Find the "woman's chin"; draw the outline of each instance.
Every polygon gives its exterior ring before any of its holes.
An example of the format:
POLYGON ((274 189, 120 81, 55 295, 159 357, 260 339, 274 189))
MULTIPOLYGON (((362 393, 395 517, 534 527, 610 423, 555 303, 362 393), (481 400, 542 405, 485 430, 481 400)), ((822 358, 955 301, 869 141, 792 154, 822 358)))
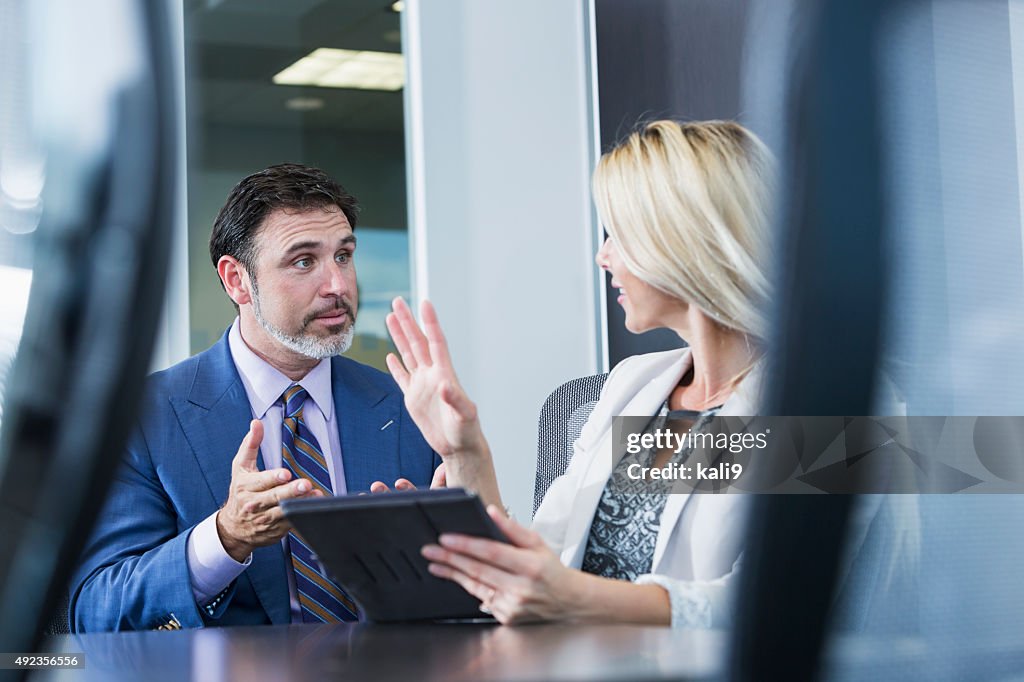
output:
POLYGON ((630 332, 634 334, 642 334, 655 328, 655 327, 635 321, 633 321, 627 316, 625 323, 625 328, 630 332))

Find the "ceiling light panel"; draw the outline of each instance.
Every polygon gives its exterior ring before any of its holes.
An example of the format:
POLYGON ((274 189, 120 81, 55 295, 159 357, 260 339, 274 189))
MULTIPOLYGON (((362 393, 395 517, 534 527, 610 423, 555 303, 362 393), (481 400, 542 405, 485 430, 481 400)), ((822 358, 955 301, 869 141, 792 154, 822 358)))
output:
POLYGON ((385 52, 359 51, 331 48, 318 48, 272 77, 275 84, 394 91, 400 90, 404 84, 404 60, 402 54, 385 52))

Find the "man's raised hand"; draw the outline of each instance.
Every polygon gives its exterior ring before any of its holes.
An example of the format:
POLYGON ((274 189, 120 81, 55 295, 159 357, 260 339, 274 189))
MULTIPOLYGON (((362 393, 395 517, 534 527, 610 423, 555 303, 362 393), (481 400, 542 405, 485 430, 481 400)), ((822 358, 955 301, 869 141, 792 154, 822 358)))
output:
POLYGON ((291 529, 278 504, 284 499, 323 495, 306 479, 292 480, 292 473, 286 467, 261 472, 257 466, 257 457, 263 434, 263 424, 258 420, 252 420, 249 430, 232 462, 232 475, 227 502, 217 514, 216 525, 220 539, 227 553, 238 562, 243 562, 255 548, 268 545, 280 540, 291 529))

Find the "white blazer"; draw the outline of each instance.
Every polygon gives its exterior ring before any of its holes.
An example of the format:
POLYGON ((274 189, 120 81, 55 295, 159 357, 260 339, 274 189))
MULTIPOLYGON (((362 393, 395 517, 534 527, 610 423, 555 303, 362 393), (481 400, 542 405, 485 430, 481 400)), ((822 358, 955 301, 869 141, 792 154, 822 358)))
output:
MULTIPOLYGON (((608 376, 600 398, 574 445, 574 454, 565 473, 551 484, 532 524, 567 566, 580 568, 594 515, 607 482, 624 451, 613 452, 612 424, 614 416, 654 416, 693 362, 688 348, 629 357, 620 363, 608 376)), ((657 583, 670 592, 673 626, 718 627, 729 623, 732 609, 731 579, 739 565, 750 496, 738 494, 697 494, 671 493, 663 510, 650 574, 637 579, 638 583, 657 583)), ((758 414, 762 369, 758 367, 745 377, 722 407, 718 415, 749 416, 758 414)))

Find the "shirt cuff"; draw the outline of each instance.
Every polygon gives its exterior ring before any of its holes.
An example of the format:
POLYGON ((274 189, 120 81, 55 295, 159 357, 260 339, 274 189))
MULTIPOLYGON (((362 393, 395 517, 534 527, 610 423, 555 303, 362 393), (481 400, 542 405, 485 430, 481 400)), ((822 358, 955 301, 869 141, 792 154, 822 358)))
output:
POLYGON ((646 574, 638 577, 635 582, 639 584, 654 584, 660 586, 668 592, 671 606, 671 627, 712 628, 712 606, 710 597, 701 587, 689 581, 678 580, 655 574, 646 574))
POLYGON ((191 585, 197 604, 204 605, 222 593, 252 562, 252 553, 241 563, 235 561, 225 550, 219 536, 216 525, 216 512, 195 526, 188 539, 187 546, 187 556, 191 585))

